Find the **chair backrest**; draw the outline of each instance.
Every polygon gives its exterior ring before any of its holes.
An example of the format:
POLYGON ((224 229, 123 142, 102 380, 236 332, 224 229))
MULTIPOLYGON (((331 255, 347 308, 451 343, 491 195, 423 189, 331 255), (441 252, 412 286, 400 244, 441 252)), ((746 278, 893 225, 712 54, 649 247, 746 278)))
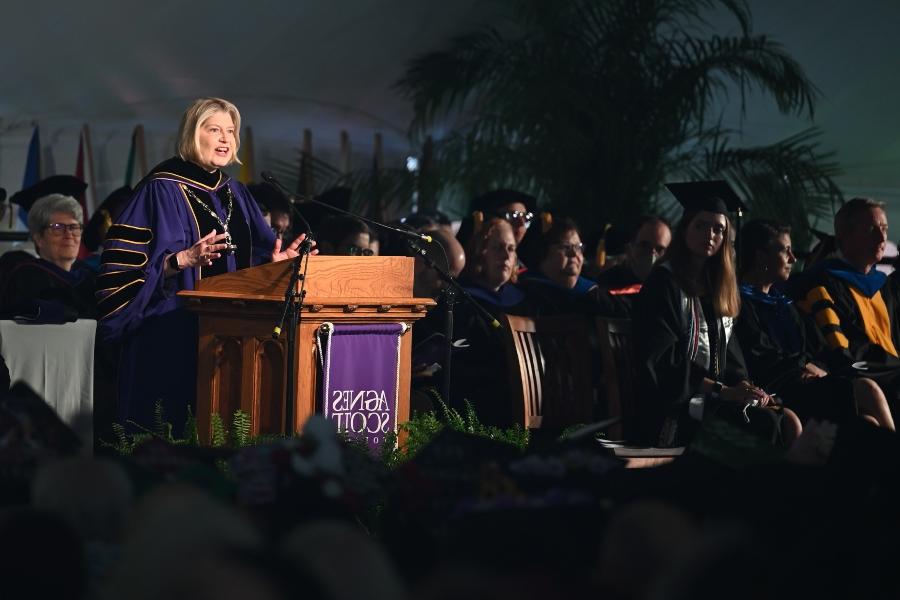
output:
POLYGON ((592 421, 594 400, 590 368, 590 351, 584 318, 577 316, 560 316, 533 318, 508 315, 503 319, 507 335, 507 354, 510 367, 510 390, 513 403, 513 419, 527 428, 559 427, 592 421))
POLYGON ((601 367, 606 390, 607 414, 609 418, 620 418, 620 425, 614 427, 609 430, 610 435, 615 438, 629 437, 630 427, 634 422, 639 410, 635 388, 636 372, 632 334, 631 319, 597 318, 600 347, 601 367))

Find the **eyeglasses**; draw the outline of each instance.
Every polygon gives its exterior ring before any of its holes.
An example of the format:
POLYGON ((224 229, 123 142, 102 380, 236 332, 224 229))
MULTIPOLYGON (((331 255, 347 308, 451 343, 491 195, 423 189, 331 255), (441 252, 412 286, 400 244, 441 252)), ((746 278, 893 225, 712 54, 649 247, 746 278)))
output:
POLYGON ((50 231, 51 234, 55 236, 63 236, 67 230, 72 236, 76 237, 81 235, 84 227, 79 223, 68 224, 62 223, 50 223, 44 228, 50 231))
POLYGON ((583 254, 584 248, 584 243, 579 243, 577 244, 552 244, 561 250, 567 255, 571 253, 578 254, 583 254))
POLYGON ((353 245, 347 247, 346 255, 353 256, 374 256, 374 251, 370 248, 365 248, 353 245))
POLYGON ((520 220, 520 219, 524 221, 526 227, 529 227, 534 218, 534 213, 530 212, 514 211, 502 213, 499 216, 512 223, 520 220))

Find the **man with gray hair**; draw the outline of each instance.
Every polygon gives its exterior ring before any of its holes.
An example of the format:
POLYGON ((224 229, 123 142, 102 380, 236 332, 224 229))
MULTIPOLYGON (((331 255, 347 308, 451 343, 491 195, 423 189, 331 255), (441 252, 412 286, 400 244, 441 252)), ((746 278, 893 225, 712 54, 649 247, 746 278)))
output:
POLYGON ((85 184, 71 176, 54 176, 16 194, 10 199, 27 210, 29 232, 39 258, 21 251, 9 253, 2 258, 3 277, 0 286, 0 314, 7 317, 23 317, 44 322, 66 322, 82 317, 90 318, 96 316, 93 273, 87 266, 77 260, 83 228, 83 213, 81 205, 73 196, 84 191, 85 184))
POLYGON ((854 198, 843 204, 834 219, 835 237, 838 251, 835 257, 818 263, 806 276, 799 293, 798 306, 814 319, 829 349, 828 366, 831 371, 857 371, 876 380, 884 390, 892 407, 900 407, 900 373, 900 324, 896 312, 900 304, 896 282, 875 268, 884 255, 887 239, 888 223, 883 203, 867 198, 854 198))

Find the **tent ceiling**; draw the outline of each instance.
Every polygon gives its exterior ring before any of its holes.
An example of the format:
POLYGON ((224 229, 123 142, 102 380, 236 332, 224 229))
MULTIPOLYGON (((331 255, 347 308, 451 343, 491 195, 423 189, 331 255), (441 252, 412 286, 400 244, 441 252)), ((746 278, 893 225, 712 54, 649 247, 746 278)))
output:
MULTIPOLYGON (((4 35, 0 66, 4 88, 0 100, 0 131, 28 124, 32 119, 80 122, 142 122, 151 130, 172 131, 185 104, 195 96, 212 94, 234 99, 255 131, 262 128, 261 137, 297 140, 299 128, 308 127, 329 137, 345 128, 354 140, 369 139, 373 131, 383 131, 386 145, 400 149, 411 113, 409 105, 390 88, 410 56, 442 46, 450 37, 499 18, 508 2, 388 0, 218 2, 161 0, 142 2, 132 1, 44 2, 7 2, 3 8, 4 35)), ((806 69, 823 93, 815 123, 825 130, 824 147, 835 150, 847 173, 846 184, 858 190, 900 190, 900 144, 895 133, 900 127, 900 54, 896 50, 896 30, 900 22, 900 4, 876 0, 805 2, 751 1, 755 31, 778 39, 806 69)), ((751 97, 745 116, 745 144, 767 143, 795 133, 811 123, 779 116, 768 98, 751 97)), ((736 125, 741 115, 735 101, 725 109, 726 118, 736 125)), ((713 18, 723 35, 733 24, 730 20, 713 18)))

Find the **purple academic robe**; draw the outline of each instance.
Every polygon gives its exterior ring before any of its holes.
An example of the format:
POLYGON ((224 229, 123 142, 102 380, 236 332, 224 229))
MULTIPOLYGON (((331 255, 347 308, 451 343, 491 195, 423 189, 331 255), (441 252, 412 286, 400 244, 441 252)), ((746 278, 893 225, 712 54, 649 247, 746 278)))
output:
POLYGON ((234 214, 229 228, 236 239, 250 244, 239 244, 236 255, 223 255, 227 272, 270 260, 275 237, 256 203, 243 185, 221 172, 210 174, 180 159, 171 159, 158 166, 139 184, 123 212, 107 234, 97 284, 99 334, 102 339, 121 343, 122 348, 118 379, 118 418, 120 422, 132 421, 144 427, 152 427, 156 401, 162 401, 166 419, 179 433, 185 423, 187 407, 196 404, 197 324, 195 316, 187 311, 176 292, 193 289, 204 275, 202 267, 187 269, 169 278, 164 277, 166 256, 191 247, 212 228, 202 226, 213 217, 203 214, 190 199, 190 192, 213 206, 222 221, 226 215, 221 196, 228 185, 234 199, 234 214))

